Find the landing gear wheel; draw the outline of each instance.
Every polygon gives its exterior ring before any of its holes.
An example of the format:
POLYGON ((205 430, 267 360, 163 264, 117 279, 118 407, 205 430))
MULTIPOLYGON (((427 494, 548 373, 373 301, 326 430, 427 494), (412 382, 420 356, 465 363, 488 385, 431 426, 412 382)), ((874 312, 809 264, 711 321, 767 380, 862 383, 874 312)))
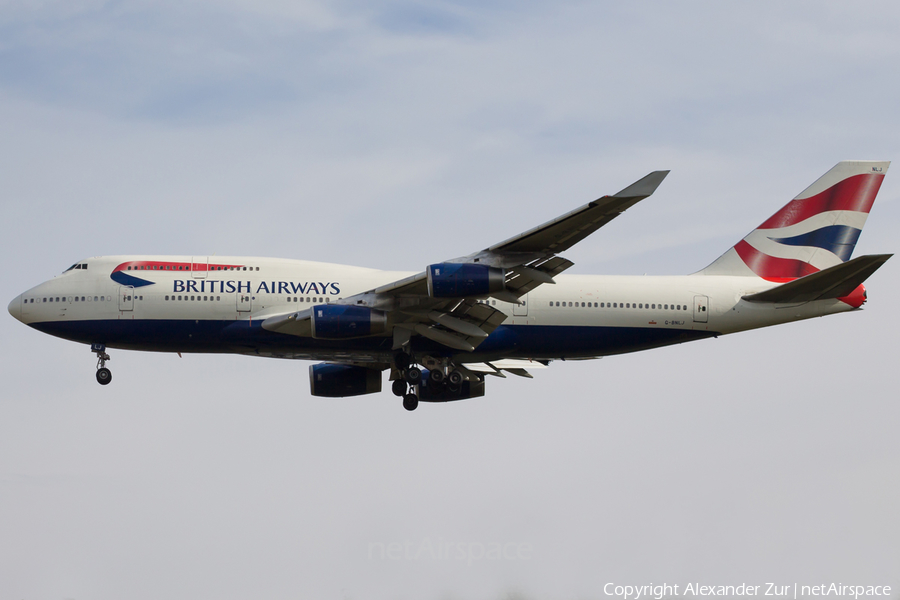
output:
POLYGON ((418 397, 414 394, 408 394, 403 397, 403 407, 408 411, 412 411, 416 409, 418 405, 418 397))
POLYGON ((452 371, 447 377, 449 382, 451 386, 458 386, 462 383, 464 378, 462 373, 456 370, 452 371))
POLYGON ((406 382, 410 385, 418 385, 421 381, 422 375, 422 371, 418 367, 412 366, 406 372, 406 382))
POLYGON ((435 384, 441 384, 444 380, 445 376, 442 370, 438 369, 433 369, 429 371, 429 382, 435 384))
POLYGON ((97 370, 96 375, 97 382, 102 385, 106 385, 110 383, 112 379, 112 375, 109 369, 104 367, 97 370))
POLYGON ((111 360, 110 356, 105 352, 106 348, 105 344, 99 343, 93 343, 91 346, 91 351, 96 354, 98 360, 97 365, 96 378, 99 384, 106 385, 110 383, 112 379, 111 371, 105 367, 107 361, 111 360))
POLYGON ((407 382, 403 380, 394 380, 392 383, 392 391, 394 395, 398 396, 403 396, 407 393, 408 386, 407 382))

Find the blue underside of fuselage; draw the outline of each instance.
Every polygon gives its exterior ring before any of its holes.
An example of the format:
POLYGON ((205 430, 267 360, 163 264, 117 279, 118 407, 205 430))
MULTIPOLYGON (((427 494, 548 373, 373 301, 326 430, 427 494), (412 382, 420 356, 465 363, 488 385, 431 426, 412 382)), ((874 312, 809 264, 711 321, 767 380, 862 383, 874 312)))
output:
MULTIPOLYGON (((87 344, 100 343, 112 348, 167 352, 233 353, 269 355, 301 358, 307 355, 326 358, 330 355, 343 356, 357 352, 389 356, 392 351, 392 337, 375 337, 341 340, 322 340, 275 333, 261 328, 261 321, 163 320, 83 320, 71 321, 32 323, 31 327, 54 336, 87 344)), ((715 336, 717 332, 661 328, 576 326, 507 325, 498 327, 476 350, 472 357, 483 360, 501 357, 547 359, 590 357, 632 352, 715 336)), ((417 336, 414 340, 414 351, 442 355, 459 355, 459 353, 417 336)))

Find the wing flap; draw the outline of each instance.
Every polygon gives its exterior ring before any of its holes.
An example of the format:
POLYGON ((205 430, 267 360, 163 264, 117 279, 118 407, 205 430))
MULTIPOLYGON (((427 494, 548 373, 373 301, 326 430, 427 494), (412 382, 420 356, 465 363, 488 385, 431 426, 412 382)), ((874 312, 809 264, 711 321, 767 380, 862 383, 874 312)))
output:
POLYGON ((575 264, 561 257, 555 256, 548 259, 541 259, 520 267, 514 267, 508 272, 506 282, 506 289, 519 298, 533 289, 544 283, 554 283, 552 278, 575 264))

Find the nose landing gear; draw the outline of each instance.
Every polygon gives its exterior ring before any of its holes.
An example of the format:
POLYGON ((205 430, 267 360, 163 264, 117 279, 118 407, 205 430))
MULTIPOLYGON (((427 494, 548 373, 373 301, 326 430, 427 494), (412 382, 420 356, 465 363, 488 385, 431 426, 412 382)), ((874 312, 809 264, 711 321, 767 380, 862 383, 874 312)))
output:
POLYGON ((112 380, 112 376, 111 371, 107 368, 105 366, 106 361, 111 360, 111 357, 106 353, 104 344, 92 344, 91 349, 97 356, 98 359, 96 375, 97 382, 102 385, 108 385, 112 380))

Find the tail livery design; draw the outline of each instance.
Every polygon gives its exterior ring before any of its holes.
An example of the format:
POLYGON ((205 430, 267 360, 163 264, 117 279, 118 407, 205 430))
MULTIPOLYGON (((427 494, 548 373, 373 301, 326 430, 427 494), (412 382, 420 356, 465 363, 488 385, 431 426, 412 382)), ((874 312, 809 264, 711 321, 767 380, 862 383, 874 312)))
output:
POLYGON ((772 282, 786 282, 839 265, 849 260, 890 163, 886 161, 842 161, 705 269, 697 274, 757 276, 772 282))

